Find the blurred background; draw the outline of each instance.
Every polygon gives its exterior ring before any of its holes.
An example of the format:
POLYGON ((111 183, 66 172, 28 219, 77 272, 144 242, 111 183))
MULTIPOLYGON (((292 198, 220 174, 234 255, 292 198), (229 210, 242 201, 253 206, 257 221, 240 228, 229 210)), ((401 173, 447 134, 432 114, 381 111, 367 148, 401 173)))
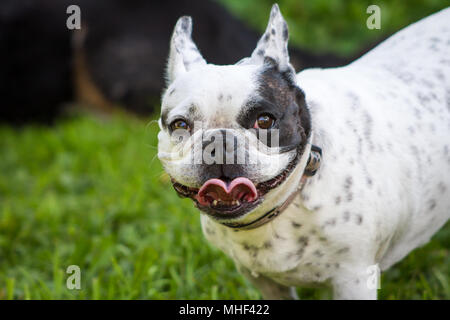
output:
MULTIPOLYGON (((164 71, 171 33, 179 15, 192 15, 194 22, 193 38, 207 61, 218 64, 231 64, 250 54, 267 23, 272 1, 228 0, 165 1, 123 0, 1 0, 0 8, 0 299, 258 299, 261 295, 238 274, 231 260, 207 243, 201 233, 198 214, 190 200, 179 200, 156 158, 159 104, 160 95, 164 87, 164 71), (81 290, 69 290, 66 286, 66 267, 77 264, 81 270, 81 290), (81 8, 81 30, 68 30, 66 8, 74 3, 81 8)), ((279 0, 278 4, 289 25, 291 60, 297 71, 311 67, 333 67, 347 64, 399 29, 449 5, 446 0, 375 1, 279 0), (375 4, 381 8, 381 30, 370 30, 366 28, 367 6, 375 4)), ((426 246, 415 251, 404 260, 383 275, 380 295, 381 299, 450 299, 450 224, 446 225, 426 246)), ((329 289, 300 289, 300 298, 331 298, 329 289)))

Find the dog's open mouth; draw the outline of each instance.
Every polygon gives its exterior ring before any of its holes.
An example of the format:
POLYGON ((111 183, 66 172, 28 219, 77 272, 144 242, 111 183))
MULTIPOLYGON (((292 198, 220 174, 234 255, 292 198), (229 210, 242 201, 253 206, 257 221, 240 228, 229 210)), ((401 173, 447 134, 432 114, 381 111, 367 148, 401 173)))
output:
POLYGON ((173 180, 172 181, 174 188, 180 196, 193 199, 200 210, 218 219, 234 219, 254 209, 262 202, 264 195, 281 184, 285 180, 296 165, 298 161, 298 154, 281 173, 272 179, 259 183, 256 186, 252 181, 245 177, 240 177, 233 179, 230 183, 218 178, 208 180, 199 188, 194 188, 183 185, 173 180))
POLYGON ((229 182, 219 179, 211 179, 205 182, 200 189, 185 186, 173 181, 173 186, 180 196, 192 198, 200 210, 217 218, 229 219, 234 218, 248 212, 254 208, 260 203, 261 193, 257 188, 252 181, 244 177, 239 177, 229 182))

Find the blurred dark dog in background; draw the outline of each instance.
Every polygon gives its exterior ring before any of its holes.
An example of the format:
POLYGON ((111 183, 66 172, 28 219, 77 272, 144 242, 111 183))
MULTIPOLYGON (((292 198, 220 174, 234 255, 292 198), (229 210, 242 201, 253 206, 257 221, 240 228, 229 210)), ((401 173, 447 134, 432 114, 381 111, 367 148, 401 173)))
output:
MULTIPOLYGON (((1 0, 0 5, 0 57, 2 65, 0 72, 0 93, 1 97, 0 120, 15 123, 30 121, 51 122, 60 112, 64 103, 77 100, 98 109, 109 110, 113 106, 120 106, 139 114, 150 114, 159 99, 164 84, 163 77, 168 51, 167 46, 175 20, 182 15, 191 15, 196 23, 193 37, 201 50, 214 64, 230 64, 251 53, 259 34, 249 28, 214 1, 204 0, 189 1, 161 0, 148 1, 144 0, 127 1, 123 0, 1 0), (81 8, 82 30, 77 32, 66 28, 66 8, 74 3, 81 8)), ((297 71, 310 67, 328 67, 344 65, 351 60, 330 54, 318 55, 299 48, 290 49, 291 61, 297 71)))

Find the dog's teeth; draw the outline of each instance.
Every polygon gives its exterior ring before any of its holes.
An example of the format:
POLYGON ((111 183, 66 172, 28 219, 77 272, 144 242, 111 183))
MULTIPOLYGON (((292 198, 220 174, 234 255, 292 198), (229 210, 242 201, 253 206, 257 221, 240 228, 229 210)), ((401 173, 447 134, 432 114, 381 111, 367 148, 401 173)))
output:
POLYGON ((214 200, 212 204, 214 205, 212 206, 217 206, 218 202, 217 200, 214 200))

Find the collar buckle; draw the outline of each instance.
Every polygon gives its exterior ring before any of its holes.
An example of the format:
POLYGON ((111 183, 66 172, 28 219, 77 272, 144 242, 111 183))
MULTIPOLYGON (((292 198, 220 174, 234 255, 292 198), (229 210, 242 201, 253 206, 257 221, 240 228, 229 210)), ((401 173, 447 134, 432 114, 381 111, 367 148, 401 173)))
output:
POLYGON ((322 157, 322 149, 315 145, 311 145, 311 150, 306 167, 304 173, 304 175, 310 177, 315 175, 320 166, 321 161, 322 157))

